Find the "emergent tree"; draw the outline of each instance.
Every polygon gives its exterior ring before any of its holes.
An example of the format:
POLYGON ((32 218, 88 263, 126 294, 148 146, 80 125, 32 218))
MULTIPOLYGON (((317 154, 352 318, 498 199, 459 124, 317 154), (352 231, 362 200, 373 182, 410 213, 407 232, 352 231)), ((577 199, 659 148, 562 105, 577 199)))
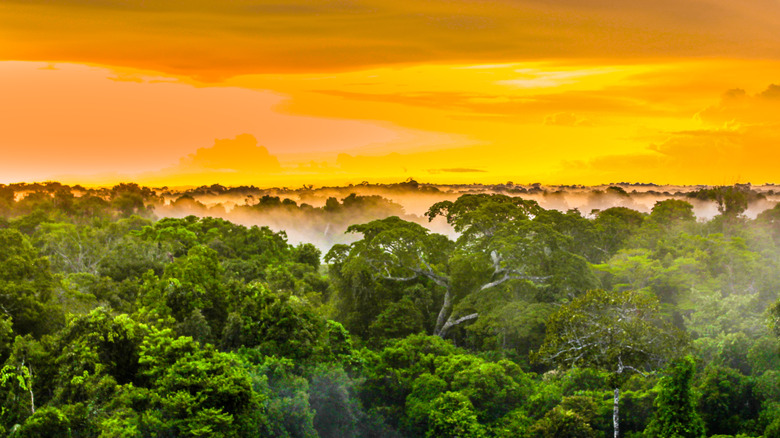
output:
POLYGON ((660 318, 658 300, 654 295, 636 291, 610 292, 599 290, 593 290, 576 298, 553 314, 547 322, 547 333, 544 344, 534 355, 535 360, 567 367, 590 367, 599 368, 611 373, 611 379, 614 390, 613 411, 614 438, 619 437, 619 407, 620 387, 629 372, 644 374, 655 369, 679 351, 684 344, 684 335, 660 318))
POLYGON ((550 288, 555 294, 572 295, 588 287, 592 278, 585 259, 569 250, 572 239, 556 231, 551 225, 532 220, 542 210, 536 202, 502 195, 464 195, 454 202, 447 201, 434 204, 426 214, 431 220, 440 215, 445 216, 448 222, 461 235, 454 242, 442 235, 429 232, 426 228, 418 224, 393 217, 349 227, 348 232, 362 233, 363 238, 349 246, 336 245, 326 257, 343 272, 361 269, 370 273, 376 278, 392 282, 430 281, 444 291, 436 319, 433 334, 444 338, 453 327, 479 317, 479 312, 461 312, 456 305, 467 297, 479 294, 513 281, 528 282, 550 288))

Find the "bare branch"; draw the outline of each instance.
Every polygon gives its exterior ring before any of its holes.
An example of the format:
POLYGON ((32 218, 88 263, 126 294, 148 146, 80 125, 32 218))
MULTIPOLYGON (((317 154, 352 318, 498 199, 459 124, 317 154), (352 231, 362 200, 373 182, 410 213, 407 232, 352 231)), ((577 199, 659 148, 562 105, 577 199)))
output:
POLYGON ((398 277, 387 275, 382 275, 381 278, 387 280, 405 282, 407 281, 411 281, 419 277, 418 275, 415 275, 407 277, 398 277))
POLYGON ((439 332, 439 337, 444 337, 449 329, 462 323, 470 320, 478 318, 479 314, 477 313, 473 313, 462 317, 452 321, 452 317, 444 324, 439 332))
POLYGON ((503 277, 499 279, 481 286, 479 290, 482 291, 502 284, 508 281, 513 280, 525 280, 533 282, 542 282, 552 277, 550 276, 539 276, 517 275, 511 275, 507 272, 503 277))
POLYGON ((424 276, 430 279, 436 283, 436 284, 445 288, 449 288, 449 279, 443 276, 437 274, 426 264, 429 270, 424 270, 412 268, 411 270, 418 275, 424 276))

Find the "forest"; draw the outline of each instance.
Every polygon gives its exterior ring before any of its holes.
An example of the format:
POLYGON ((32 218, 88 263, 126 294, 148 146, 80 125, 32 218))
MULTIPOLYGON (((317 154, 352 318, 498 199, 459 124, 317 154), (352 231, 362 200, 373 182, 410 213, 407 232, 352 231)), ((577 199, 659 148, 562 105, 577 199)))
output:
MULTIPOLYGON (((626 437, 780 437, 780 205, 748 185, 698 187, 654 199, 647 211, 622 205, 586 209, 545 207, 543 188, 504 187, 500 190, 447 192, 410 181, 371 192, 356 186, 325 194, 319 204, 250 188, 205 187, 181 193, 129 183, 98 189, 56 183, 0 185, 0 435, 12 437, 427 437, 626 437), (422 214, 412 214, 392 198, 393 190, 414 194, 422 214), (231 208, 203 204, 202 196, 235 200, 231 208), (287 213, 273 224, 261 222, 272 211, 287 213), (695 214, 704 203, 713 207, 711 216, 695 214), (746 214, 758 201, 767 208, 746 214)), ((641 197, 617 186, 587 195, 629 200, 641 197)))

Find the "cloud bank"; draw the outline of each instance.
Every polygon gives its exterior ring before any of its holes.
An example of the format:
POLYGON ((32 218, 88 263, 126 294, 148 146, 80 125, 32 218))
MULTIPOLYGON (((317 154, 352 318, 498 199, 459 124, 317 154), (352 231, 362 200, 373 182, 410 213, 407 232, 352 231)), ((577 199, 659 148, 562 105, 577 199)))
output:
POLYGON ((242 74, 264 72, 338 71, 372 66, 424 62, 497 62, 530 59, 722 56, 777 58, 780 41, 780 8, 769 0, 738 2, 730 0, 658 0, 651 2, 600 0, 501 0, 488 2, 477 0, 402 2, 391 0, 342 0, 330 2, 258 0, 219 1, 193 0, 108 0, 99 2, 80 0, 15 0, 4 2, 0 10, 0 42, 6 59, 29 60, 64 60, 142 68, 213 79, 242 74))
POLYGON ((771 83, 764 91, 751 95, 740 89, 729 90, 724 93, 719 103, 706 108, 695 115, 702 125, 700 129, 671 132, 663 142, 650 145, 645 153, 605 156, 586 162, 568 162, 567 166, 576 174, 596 173, 609 180, 623 180, 627 175, 626 169, 632 169, 630 173, 634 180, 664 182, 652 178, 661 175, 678 175, 673 182, 692 184, 704 182, 727 184, 742 182, 764 183, 778 181, 777 164, 780 160, 780 87, 771 83))

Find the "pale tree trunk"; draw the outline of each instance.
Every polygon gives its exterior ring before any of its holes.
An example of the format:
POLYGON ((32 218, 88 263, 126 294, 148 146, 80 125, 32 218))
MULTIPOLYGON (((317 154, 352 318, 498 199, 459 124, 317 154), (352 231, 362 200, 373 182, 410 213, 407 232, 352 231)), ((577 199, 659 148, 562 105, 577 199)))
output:
POLYGON ((619 438, 619 399, 620 395, 619 392, 619 388, 614 388, 613 411, 613 420, 614 434, 614 438, 619 438))
POLYGON ((443 337, 442 331, 447 321, 451 316, 452 308, 452 298, 451 293, 448 286, 445 291, 444 299, 443 304, 438 314, 437 319, 436 325, 434 331, 434 335, 438 336, 443 337))
POLYGON ((35 407, 34 394, 32 389, 32 385, 30 383, 29 387, 29 391, 31 403, 31 412, 34 416, 35 412, 35 407))
POLYGON ((32 371, 30 366, 25 366, 24 362, 23 360, 20 367, 27 372, 21 371, 24 382, 25 381, 27 389, 30 395, 31 409, 31 414, 35 415, 35 405, 33 389, 33 382, 32 371))
POLYGON ((433 334, 444 339, 450 329, 464 322, 477 318, 480 314, 474 313, 455 319, 452 309, 453 306, 452 301, 452 296, 448 287, 445 293, 443 305, 438 315, 436 326, 433 334))

